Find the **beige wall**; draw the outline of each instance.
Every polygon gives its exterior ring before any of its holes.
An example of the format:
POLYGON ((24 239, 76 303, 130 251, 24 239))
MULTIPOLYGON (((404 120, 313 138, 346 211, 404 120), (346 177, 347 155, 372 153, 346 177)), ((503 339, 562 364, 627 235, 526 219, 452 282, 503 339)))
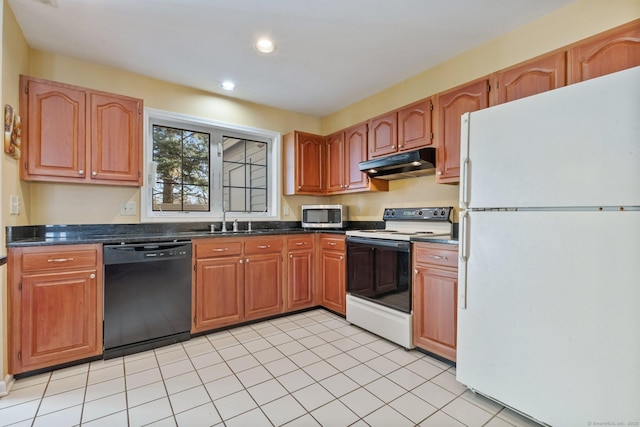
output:
MULTIPOLYGON (((275 131, 283 134, 293 129, 297 129, 315 133, 320 133, 320 119, 313 117, 225 97, 96 64, 37 50, 30 50, 28 75, 90 88, 142 98, 146 107, 164 110, 236 124, 275 131)), ((65 184, 31 183, 29 196, 32 202, 28 207, 31 224, 131 223, 140 222, 140 190, 135 188, 65 184), (120 216, 120 202, 133 201, 137 203, 138 216, 120 216)), ((290 206, 291 213, 297 214, 303 199, 282 197, 281 204, 290 206)), ((297 218, 293 215, 282 219, 287 220, 297 218)))
MULTIPOLYGON (((326 135, 386 112, 534 57, 567 45, 624 23, 640 18, 640 0, 579 0, 564 8, 427 70, 333 114, 322 119, 322 134, 326 135)), ((332 197, 332 202, 350 205, 350 220, 380 220, 384 206, 414 206, 420 204, 431 206, 458 206, 458 186, 436 184, 434 176, 392 182, 388 193, 370 194, 358 194, 332 197)), ((456 222, 458 213, 456 208, 453 216, 456 222)))
MULTIPOLYGON (((29 48, 11 10, 3 1, 1 14, 2 26, 0 30, 2 37, 2 88, 0 92, 2 101, 1 105, 4 112, 4 105, 9 103, 16 111, 19 107, 19 98, 18 75, 27 70, 29 48)), ((18 178, 18 161, 2 152, 0 163, 0 199, 1 203, 0 222, 2 226, 0 236, 0 253, 5 254, 5 238, 4 227, 8 225, 23 225, 28 223, 27 211, 24 207, 28 200, 28 184, 21 182, 18 178), (18 195, 21 200, 21 213, 17 215, 9 215, 9 201, 10 195, 18 195)), ((7 338, 7 267, 1 267, 0 271, 1 277, 0 300, 0 382, 3 381, 8 371, 7 338)))

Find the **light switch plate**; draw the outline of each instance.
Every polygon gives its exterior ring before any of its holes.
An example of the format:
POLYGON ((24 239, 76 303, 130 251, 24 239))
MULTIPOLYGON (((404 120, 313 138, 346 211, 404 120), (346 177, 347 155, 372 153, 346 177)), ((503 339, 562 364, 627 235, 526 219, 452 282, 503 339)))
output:
POLYGON ((20 200, 19 196, 15 195, 11 195, 10 198, 10 214, 12 215, 16 215, 20 214, 20 200))

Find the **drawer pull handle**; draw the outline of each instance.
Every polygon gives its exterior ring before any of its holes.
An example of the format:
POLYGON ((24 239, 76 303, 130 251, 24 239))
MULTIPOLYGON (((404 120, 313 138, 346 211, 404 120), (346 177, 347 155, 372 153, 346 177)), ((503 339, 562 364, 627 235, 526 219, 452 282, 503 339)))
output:
POLYGON ((334 242, 328 242, 327 244, 330 246, 336 246, 336 243, 334 242))
POLYGON ((446 260, 449 259, 445 256, 431 255, 429 255, 429 256, 430 258, 437 259, 442 259, 446 260))
POLYGON ((258 245, 260 246, 256 246, 260 249, 266 249, 272 247, 269 245, 258 245))
POLYGON ((214 252, 221 252, 228 251, 229 249, 225 247, 226 248, 217 248, 211 250, 214 252))
POLYGON ((55 259, 49 259, 48 261, 49 263, 53 262, 58 263, 70 261, 74 261, 74 258, 57 258, 55 259))
POLYGON ((305 245, 308 243, 304 242, 296 242, 296 245, 299 246, 305 245))

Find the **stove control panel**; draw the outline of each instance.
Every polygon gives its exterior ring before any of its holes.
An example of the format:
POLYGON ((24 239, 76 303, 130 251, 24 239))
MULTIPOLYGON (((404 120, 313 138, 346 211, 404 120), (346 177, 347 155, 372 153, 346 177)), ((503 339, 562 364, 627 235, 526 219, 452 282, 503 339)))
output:
POLYGON ((404 220, 421 221, 448 221, 451 215, 452 207, 424 207, 420 208, 388 208, 384 209, 383 220, 400 221, 404 220))

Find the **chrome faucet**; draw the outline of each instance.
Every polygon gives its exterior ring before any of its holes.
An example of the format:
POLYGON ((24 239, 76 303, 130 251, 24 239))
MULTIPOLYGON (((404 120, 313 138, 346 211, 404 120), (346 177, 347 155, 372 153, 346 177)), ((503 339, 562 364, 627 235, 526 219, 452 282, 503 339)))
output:
POLYGON ((248 221, 247 231, 250 232, 248 233, 252 232, 252 223, 250 218, 248 221))
POLYGON ((224 209, 223 208, 222 226, 221 231, 223 232, 227 232, 226 223, 226 210, 224 209))
POLYGON ((234 232, 238 232, 238 220, 236 219, 234 219, 232 226, 233 233, 234 232))

